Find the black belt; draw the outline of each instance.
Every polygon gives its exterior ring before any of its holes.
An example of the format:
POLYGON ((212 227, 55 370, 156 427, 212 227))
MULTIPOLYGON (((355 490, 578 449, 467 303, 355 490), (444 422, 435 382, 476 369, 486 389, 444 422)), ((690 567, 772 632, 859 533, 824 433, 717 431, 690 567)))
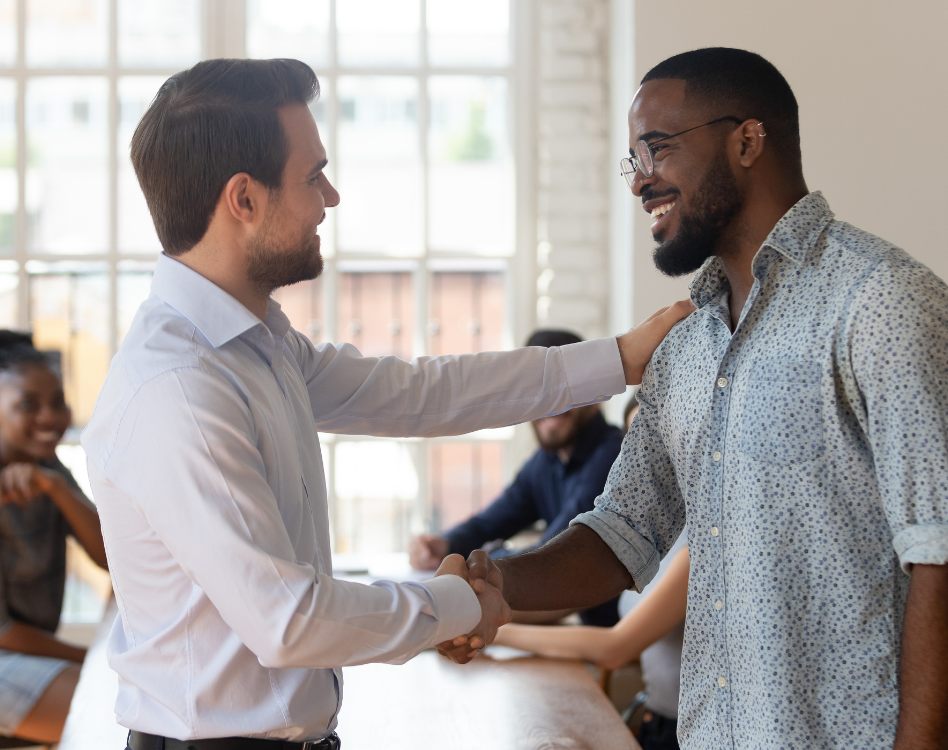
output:
POLYGON ((323 739, 300 742, 293 741, 235 737, 192 740, 179 740, 131 731, 128 740, 128 750, 340 750, 341 741, 335 732, 323 739))

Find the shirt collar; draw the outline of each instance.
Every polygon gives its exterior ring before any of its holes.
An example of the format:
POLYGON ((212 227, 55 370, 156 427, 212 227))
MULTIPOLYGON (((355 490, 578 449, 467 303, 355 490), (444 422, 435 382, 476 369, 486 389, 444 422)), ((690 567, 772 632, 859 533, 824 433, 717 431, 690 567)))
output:
POLYGON ((184 264, 162 253, 158 259, 151 288, 154 294, 181 314, 195 326, 215 349, 263 323, 275 336, 282 337, 289 328, 289 322, 278 303, 270 299, 267 316, 263 322, 243 305, 222 289, 184 264))
MULTIPOLYGON (((835 217, 821 191, 813 191, 801 199, 779 220, 763 243, 761 249, 770 247, 797 264, 803 263, 825 227, 835 217)), ((696 307, 701 308, 720 296, 721 292, 729 286, 719 259, 711 256, 701 267, 692 281, 690 288, 691 298, 696 307)))

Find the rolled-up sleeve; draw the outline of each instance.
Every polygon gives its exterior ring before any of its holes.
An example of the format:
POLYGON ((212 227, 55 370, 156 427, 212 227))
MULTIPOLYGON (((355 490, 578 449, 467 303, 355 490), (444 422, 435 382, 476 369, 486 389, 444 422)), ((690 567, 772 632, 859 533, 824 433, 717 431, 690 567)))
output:
POLYGON ((903 570, 908 572, 913 564, 948 564, 948 287, 923 267, 894 269, 884 261, 873 270, 854 297, 847 329, 853 372, 863 401, 856 408, 864 423, 874 463, 885 514, 893 535, 893 544, 903 570))

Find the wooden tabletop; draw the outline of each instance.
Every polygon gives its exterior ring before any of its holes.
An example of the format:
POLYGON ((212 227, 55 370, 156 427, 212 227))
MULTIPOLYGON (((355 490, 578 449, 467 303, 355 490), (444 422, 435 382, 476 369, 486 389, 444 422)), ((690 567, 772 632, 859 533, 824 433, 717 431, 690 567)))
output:
POLYGON ((338 731, 346 750, 409 750, 535 750, 638 750, 638 746, 614 708, 581 663, 527 657, 495 659, 483 654, 467 665, 458 666, 429 650, 400 666, 368 665, 344 669, 344 703, 340 714, 338 731))

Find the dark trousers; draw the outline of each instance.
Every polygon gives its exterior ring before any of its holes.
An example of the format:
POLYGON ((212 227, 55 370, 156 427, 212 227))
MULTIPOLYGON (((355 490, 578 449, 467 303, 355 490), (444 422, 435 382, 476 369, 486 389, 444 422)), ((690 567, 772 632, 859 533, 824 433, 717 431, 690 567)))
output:
POLYGON ((677 721, 648 711, 644 715, 637 739, 643 750, 679 750, 679 745, 677 739, 677 721))

